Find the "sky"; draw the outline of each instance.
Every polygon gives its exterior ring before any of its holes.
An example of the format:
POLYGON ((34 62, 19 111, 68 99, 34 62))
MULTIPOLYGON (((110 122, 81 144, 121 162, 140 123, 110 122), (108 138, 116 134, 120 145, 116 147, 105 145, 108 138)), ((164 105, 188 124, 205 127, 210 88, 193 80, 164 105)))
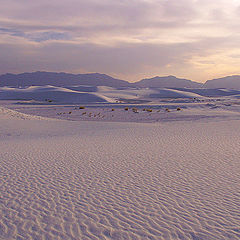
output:
POLYGON ((148 77, 172 75, 200 82, 229 75, 240 74, 240 0, 92 0, 43 0, 39 1, 25 0, 0 0, 0 74, 39 71, 51 71, 77 73, 99 72, 132 82, 148 77))

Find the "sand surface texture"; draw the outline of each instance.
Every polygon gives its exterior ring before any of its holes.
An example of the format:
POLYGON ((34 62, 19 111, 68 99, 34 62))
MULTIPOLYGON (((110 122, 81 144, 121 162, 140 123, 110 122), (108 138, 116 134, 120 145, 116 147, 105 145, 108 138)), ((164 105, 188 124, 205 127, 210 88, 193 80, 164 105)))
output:
POLYGON ((240 239, 240 129, 240 121, 196 122, 148 123, 121 123, 53 121, 7 117, 0 113, 0 239, 101 239, 191 239, 195 240, 240 239))

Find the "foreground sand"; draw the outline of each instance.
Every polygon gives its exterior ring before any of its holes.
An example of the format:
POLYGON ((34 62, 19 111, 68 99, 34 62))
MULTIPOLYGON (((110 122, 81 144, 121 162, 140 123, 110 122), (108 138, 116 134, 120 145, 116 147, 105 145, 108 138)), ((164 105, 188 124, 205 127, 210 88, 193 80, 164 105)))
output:
POLYGON ((0 239, 143 239, 240 239, 240 166, 239 162, 240 150, 240 121, 207 121, 159 123, 125 123, 50 121, 42 119, 32 119, 26 115, 17 116, 4 110, 0 118, 0 239))

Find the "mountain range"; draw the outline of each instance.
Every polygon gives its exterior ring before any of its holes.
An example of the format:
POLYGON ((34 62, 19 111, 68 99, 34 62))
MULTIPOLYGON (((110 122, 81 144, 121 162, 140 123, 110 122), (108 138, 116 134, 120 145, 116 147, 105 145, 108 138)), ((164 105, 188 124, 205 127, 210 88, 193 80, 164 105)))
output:
POLYGON ((137 82, 131 83, 127 81, 114 78, 105 74, 96 73, 80 74, 73 74, 61 72, 62 73, 50 72, 42 72, 38 71, 38 72, 29 73, 13 74, 8 73, 0 76, 0 87, 8 86, 13 87, 39 86, 50 85, 58 87, 75 86, 81 85, 98 86, 108 86, 117 88, 126 87, 151 88, 221 88, 236 89, 240 89, 240 75, 229 76, 222 78, 215 79, 206 81, 204 84, 193 81, 186 79, 178 78, 174 76, 169 76, 149 78, 143 79, 137 82))
POLYGON ((221 88, 236 89, 240 89, 240 75, 232 75, 234 76, 229 76, 221 78, 205 81, 207 82, 204 84, 204 88, 221 88))
POLYGON ((116 79, 104 74, 95 73, 83 74, 74 74, 66 73, 60 72, 62 73, 50 72, 42 72, 38 71, 38 72, 29 73, 13 74, 5 74, 0 76, 0 86, 12 86, 16 87, 35 86, 39 86, 50 85, 60 87, 81 85, 100 86, 125 87, 129 87, 131 84, 127 81, 116 79))
POLYGON ((144 88, 150 87, 151 88, 199 88, 204 84, 181 78, 177 78, 174 76, 158 77, 157 75, 157 77, 140 80, 139 82, 135 82, 134 85, 134 86, 144 88))

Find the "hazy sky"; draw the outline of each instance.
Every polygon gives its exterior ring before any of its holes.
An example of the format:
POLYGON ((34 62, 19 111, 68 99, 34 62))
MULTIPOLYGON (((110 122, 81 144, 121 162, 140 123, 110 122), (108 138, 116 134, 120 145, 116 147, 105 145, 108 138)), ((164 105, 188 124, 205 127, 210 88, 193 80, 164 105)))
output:
POLYGON ((16 73, 41 70, 54 71, 63 71, 75 73, 96 72, 109 74, 113 76, 131 81, 135 81, 142 78, 158 75, 174 75, 202 82, 208 79, 227 75, 240 74, 240 0, 92 0, 43 0, 39 1, 27 0, 0 0, 0 74, 8 72, 16 73))

